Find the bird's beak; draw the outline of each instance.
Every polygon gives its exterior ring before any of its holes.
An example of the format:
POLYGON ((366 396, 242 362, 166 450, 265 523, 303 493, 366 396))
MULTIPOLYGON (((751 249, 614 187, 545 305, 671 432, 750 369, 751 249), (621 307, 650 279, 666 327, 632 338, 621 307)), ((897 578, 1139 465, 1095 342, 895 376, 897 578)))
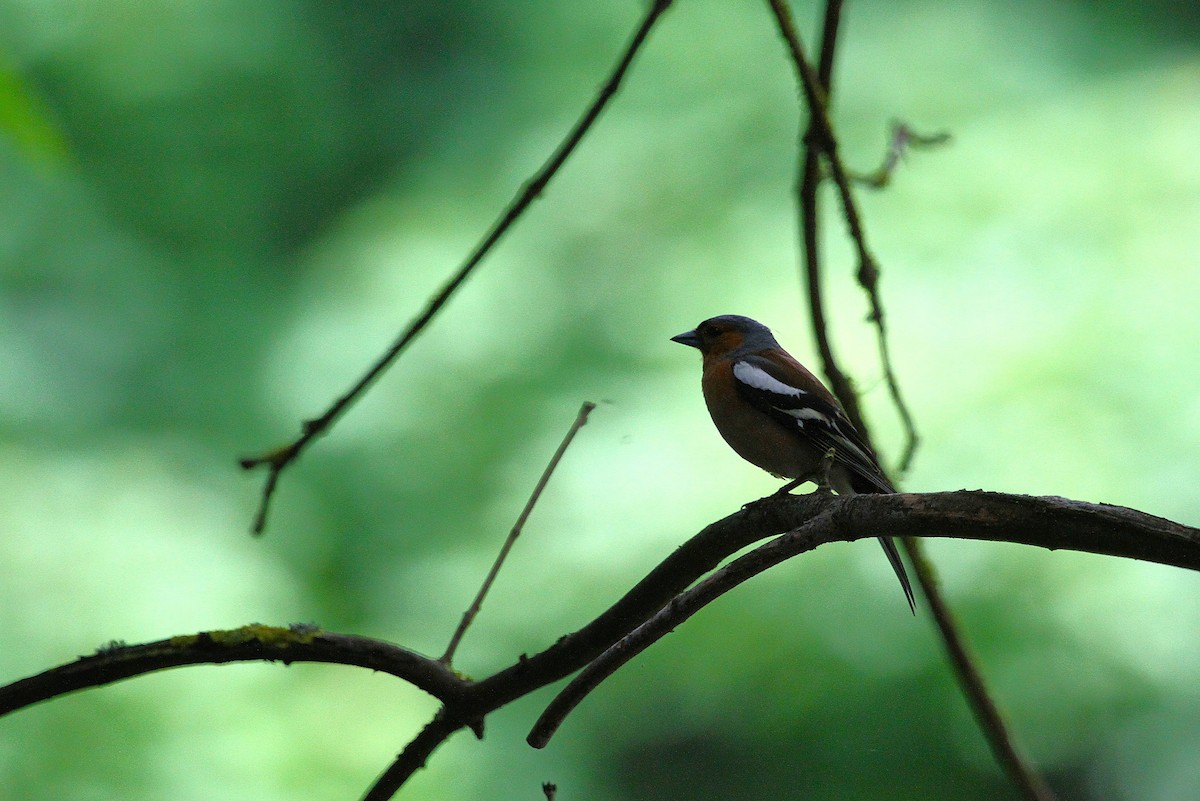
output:
POLYGON ((697 332, 693 329, 672 337, 671 341, 699 349, 701 346, 701 341, 697 332))

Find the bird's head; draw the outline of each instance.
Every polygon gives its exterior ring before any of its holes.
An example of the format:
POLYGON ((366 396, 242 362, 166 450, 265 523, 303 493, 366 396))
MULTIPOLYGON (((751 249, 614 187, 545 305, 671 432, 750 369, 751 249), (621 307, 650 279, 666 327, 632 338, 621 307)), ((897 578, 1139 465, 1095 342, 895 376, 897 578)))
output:
POLYGON ((739 351, 749 352, 779 347, 769 328, 750 318, 738 315, 722 315, 705 320, 693 329, 672 337, 672 341, 699 349, 703 355, 722 355, 739 351))

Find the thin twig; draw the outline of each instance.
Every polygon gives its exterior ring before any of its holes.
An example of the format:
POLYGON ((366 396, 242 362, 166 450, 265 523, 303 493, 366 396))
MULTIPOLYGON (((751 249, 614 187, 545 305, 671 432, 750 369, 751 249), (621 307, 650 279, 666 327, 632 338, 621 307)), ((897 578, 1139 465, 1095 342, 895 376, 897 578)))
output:
POLYGON ((252 533, 261 534, 265 527, 269 505, 277 485, 278 475, 294 461, 311 441, 327 432, 346 410, 379 376, 421 332, 532 202, 538 197, 574 150, 616 93, 633 60, 657 20, 672 5, 672 0, 654 0, 614 68, 583 115, 545 163, 523 186, 499 218, 466 260, 390 348, 376 361, 350 390, 337 399, 323 415, 303 422, 301 435, 289 444, 261 455, 241 459, 238 464, 246 470, 265 465, 269 472, 253 522, 252 533))
MULTIPOLYGON (((879 272, 877 263, 867 246, 865 234, 851 188, 847 171, 842 163, 828 114, 826 89, 809 62, 785 0, 768 0, 795 66, 809 112, 810 136, 806 137, 807 146, 818 148, 824 156, 841 199, 842 211, 858 256, 857 280, 867 294, 871 309, 870 318, 876 326, 880 355, 885 381, 904 428, 906 439, 901 465, 906 465, 917 447, 918 439, 913 418, 904 400, 893 368, 888 344, 885 318, 877 287, 879 272)), ((850 418, 857 426, 862 418, 850 418)))
POLYGON ((1030 801, 1054 801, 1055 795, 1018 749, 998 707, 991 697, 986 681, 976 664, 975 659, 961 634, 953 611, 946 603, 940 591, 936 571, 917 540, 903 537, 902 543, 916 572, 917 579, 925 590, 926 598, 960 685, 967 696, 968 703, 994 755, 1010 778, 1030 801))
POLYGON ((594 402, 584 401, 574 421, 544 470, 525 505, 508 535, 472 603, 464 613, 461 620, 450 641, 446 651, 439 661, 446 665, 450 665, 461 639, 478 613, 487 594, 509 552, 515 543, 534 507, 563 456, 578 432, 587 421, 589 415, 596 406, 594 402))
MULTIPOLYGON (((810 115, 807 130, 803 136, 803 162, 800 169, 800 179, 797 188, 803 259, 806 277, 811 322, 823 369, 835 394, 841 400, 850 419, 864 437, 870 440, 870 433, 859 407, 858 396, 846 374, 841 370, 832 348, 823 300, 821 274, 819 216, 819 188, 822 177, 820 165, 821 150, 809 144, 817 137, 814 131, 815 121, 810 115)), ((831 85, 835 49, 842 4, 836 0, 827 3, 824 18, 818 77, 821 86, 827 95, 831 85)))
MULTIPOLYGON (((797 193, 801 209, 801 226, 811 315, 818 348, 833 389, 860 432, 871 441, 858 401, 857 393, 838 366, 829 341, 821 291, 817 186, 822 178, 819 158, 823 152, 840 194, 844 214, 859 256, 858 278, 870 300, 886 382, 906 432, 906 443, 898 466, 901 473, 907 471, 919 441, 912 416, 901 395, 892 364, 882 306, 877 290, 878 268, 868 248, 847 175, 838 155, 836 139, 829 121, 827 104, 841 3, 836 0, 827 2, 818 72, 815 76, 784 0, 769 0, 797 71, 810 112, 808 130, 804 137, 805 151, 797 193)), ((932 565, 924 556, 919 541, 904 539, 904 546, 917 569, 917 578, 928 601, 955 673, 998 762, 1029 801, 1050 801, 1053 797, 1046 785, 1021 756, 1012 739, 938 587, 932 565)), ((897 161, 902 150, 899 144, 892 149, 897 161)))
POLYGON ((882 309, 875 291, 875 285, 873 281, 868 291, 872 299, 872 305, 876 310, 871 317, 875 322, 878 344, 885 381, 894 406, 899 415, 902 427, 905 432, 905 443, 896 467, 897 472, 902 476, 909 470, 919 444, 919 436, 916 430, 915 421, 907 404, 903 399, 891 357, 889 342, 882 315, 882 309))
POLYGON ((850 173, 851 180, 872 189, 883 189, 889 185, 896 170, 910 150, 940 146, 950 141, 951 137, 947 131, 929 135, 918 134, 908 124, 901 121, 894 121, 891 126, 887 150, 879 168, 870 173, 850 173))

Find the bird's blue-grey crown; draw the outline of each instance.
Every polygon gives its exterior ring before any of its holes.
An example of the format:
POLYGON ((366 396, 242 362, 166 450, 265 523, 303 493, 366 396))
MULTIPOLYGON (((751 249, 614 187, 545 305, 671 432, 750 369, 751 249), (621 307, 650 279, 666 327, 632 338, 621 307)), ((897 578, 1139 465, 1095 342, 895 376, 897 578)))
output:
POLYGON ((780 347, 770 329, 766 326, 751 318, 739 315, 728 314, 709 318, 691 330, 670 338, 674 341, 703 350, 705 345, 714 341, 722 335, 731 332, 739 332, 743 337, 741 348, 748 350, 759 350, 780 347))

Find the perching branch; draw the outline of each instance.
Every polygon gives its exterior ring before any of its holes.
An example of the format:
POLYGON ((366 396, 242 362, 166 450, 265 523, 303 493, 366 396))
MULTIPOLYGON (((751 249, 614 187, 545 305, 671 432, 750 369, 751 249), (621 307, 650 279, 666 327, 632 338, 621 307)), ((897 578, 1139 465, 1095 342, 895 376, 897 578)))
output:
POLYGON ((656 614, 593 661, 561 691, 539 717, 527 738, 527 743, 536 748, 544 748, 566 717, 584 698, 617 670, 688 619, 702 608, 750 578, 790 557, 817 546, 806 534, 815 523, 810 521, 798 529, 768 542, 714 572, 690 589, 680 594, 656 614), (802 541, 804 546, 792 552, 787 546, 802 541))
MULTIPOLYGON (((557 695, 536 722, 527 739, 533 747, 544 747, 570 711, 606 678, 714 600, 750 578, 779 563, 830 541, 852 540, 889 533, 904 537, 921 536, 1018 542, 1047 548, 1087 551, 1163 563, 1200 571, 1200 530, 1122 507, 1092 504, 1054 497, 1035 497, 964 491, 955 493, 870 495, 836 499, 818 495, 769 497, 747 507, 741 515, 781 515, 798 526, 719 569, 675 599, 592 662, 557 695), (815 515, 793 514, 817 506, 815 515)), ((1038 775, 1030 773, 1029 780, 1045 789, 1038 775)), ((780 517, 770 527, 786 525, 780 517)), ((1024 763, 1004 767, 1026 769, 1024 763)))
POLYGON ((593 125, 603 110, 615 95, 633 60, 660 16, 670 7, 672 0, 653 0, 621 57, 585 112, 545 163, 524 185, 466 260, 395 342, 346 393, 341 396, 319 417, 304 421, 300 436, 288 444, 260 455, 241 459, 238 464, 246 470, 266 465, 268 474, 252 526, 253 533, 261 534, 265 527, 269 506, 281 474, 313 440, 327 432, 349 407, 396 359, 423 330, 521 215, 542 192, 593 125))
POLYGON ((443 664, 450 665, 459 644, 466 631, 480 610, 483 601, 504 562, 557 466, 579 430, 586 424, 589 415, 595 408, 596 404, 586 400, 582 405, 575 420, 544 470, 531 495, 507 537, 473 601, 464 614, 450 641, 446 651, 440 660, 443 664))
MULTIPOLYGON (((228 631, 200 633, 137 646, 109 645, 92 655, 0 688, 0 715, 58 696, 160 670, 195 664, 218 664, 238 661, 323 662, 358 666, 395 675, 441 700, 444 707, 373 786, 367 799, 388 799, 450 735, 463 728, 479 728, 486 715, 623 647, 632 648, 632 656, 722 592, 768 566, 761 559, 778 561, 828 542, 856 540, 884 535, 963 538, 1014 542, 1054 549, 1069 549, 1144 560, 1200 571, 1200 530, 1130 509, 1057 498, 960 491, 951 493, 866 495, 844 498, 826 495, 770 496, 706 527, 667 557, 621 599, 594 620, 535 655, 524 657, 492 676, 476 681, 459 676, 437 660, 382 641, 325 632, 308 625, 283 628, 254 625, 228 631), (728 565, 692 590, 687 589, 728 556, 755 541, 793 532, 728 565), (613 647, 633 634, 632 645, 613 647), (637 629, 652 620, 641 634, 637 629)), ((593 669, 604 675, 604 660, 593 669)))

